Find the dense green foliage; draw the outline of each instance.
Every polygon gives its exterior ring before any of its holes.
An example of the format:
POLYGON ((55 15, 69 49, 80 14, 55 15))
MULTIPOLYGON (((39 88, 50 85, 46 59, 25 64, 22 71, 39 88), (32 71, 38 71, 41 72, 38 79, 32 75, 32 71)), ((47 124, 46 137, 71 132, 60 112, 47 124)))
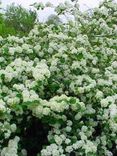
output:
MULTIPOLYGON (((57 15, 66 15, 70 14, 73 18, 68 20, 68 22, 58 24, 54 22, 37 23, 27 36, 18 37, 16 36, 9 36, 5 38, 0 37, 0 156, 117 156, 117 17, 117 4, 111 0, 106 0, 102 3, 89 14, 89 12, 81 12, 79 9, 79 5, 76 0, 74 3, 64 2, 55 7, 55 11, 57 15)), ((44 9, 45 6, 51 6, 51 3, 44 5, 40 3, 35 5, 37 9, 44 9)), ((21 29, 20 24, 18 31, 21 29)))

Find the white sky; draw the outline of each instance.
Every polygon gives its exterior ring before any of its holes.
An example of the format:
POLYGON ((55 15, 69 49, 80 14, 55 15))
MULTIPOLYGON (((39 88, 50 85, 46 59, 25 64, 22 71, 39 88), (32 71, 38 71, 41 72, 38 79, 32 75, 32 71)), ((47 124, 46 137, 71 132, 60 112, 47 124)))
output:
MULTIPOLYGON (((28 8, 30 4, 37 2, 48 2, 48 1, 54 4, 55 5, 59 3, 59 2, 63 2, 66 0, 1 0, 3 4, 3 6, 5 6, 9 4, 15 2, 13 3, 20 4, 24 7, 28 8)), ((79 3, 81 7, 83 10, 87 8, 88 7, 91 8, 92 8, 98 5, 101 0, 79 0, 79 3), (87 4, 87 7, 86 6, 87 4)))
MULTIPOLYGON (((26 8, 30 8, 30 4, 32 4, 36 2, 48 2, 48 1, 54 4, 55 5, 56 5, 60 2, 64 2, 66 0, 1 0, 2 2, 2 7, 4 8, 11 3, 20 4, 24 7, 26 8)), ((79 0, 80 8, 82 11, 86 10, 90 8, 94 8, 94 7, 98 6, 98 4, 103 0, 79 0)), ((54 10, 50 8, 45 9, 44 11, 40 11, 39 14, 39 16, 42 18, 39 20, 43 21, 43 20, 45 21, 49 15, 50 15, 54 13, 54 10)), ((116 1, 117 3, 117 0, 115 0, 116 1)))

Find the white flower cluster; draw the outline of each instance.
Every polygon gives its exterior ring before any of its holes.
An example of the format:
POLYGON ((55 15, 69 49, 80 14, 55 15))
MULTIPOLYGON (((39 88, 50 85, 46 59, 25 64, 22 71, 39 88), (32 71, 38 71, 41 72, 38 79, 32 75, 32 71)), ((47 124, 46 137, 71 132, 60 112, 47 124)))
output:
MULTIPOLYGON (((7 121, 3 122, 5 123, 0 122, 0 126, 1 132, 2 133, 4 134, 4 138, 7 139, 11 136, 11 134, 15 132, 17 128, 16 125, 17 124, 11 124, 7 121)), ((2 139, 1 142, 3 141, 2 139)))
POLYGON ((19 137, 16 136, 14 139, 10 140, 9 139, 8 147, 4 147, 1 152, 1 156, 18 156, 17 149, 18 151, 18 147, 19 137))
POLYGON ((5 103, 1 98, 0 100, 0 111, 5 112, 6 110, 5 103))
POLYGON ((49 78, 50 76, 50 72, 47 65, 45 64, 47 63, 41 62, 37 64, 37 65, 33 70, 33 78, 34 76, 35 80, 39 80, 42 81, 46 78, 45 77, 49 78))

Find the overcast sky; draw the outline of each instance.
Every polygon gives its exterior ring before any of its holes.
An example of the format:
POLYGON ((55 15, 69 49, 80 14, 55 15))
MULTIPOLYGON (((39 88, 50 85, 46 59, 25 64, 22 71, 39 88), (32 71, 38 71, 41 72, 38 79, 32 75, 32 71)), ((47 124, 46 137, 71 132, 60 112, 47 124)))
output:
MULTIPOLYGON (((60 2, 64 2, 66 0, 1 0, 2 2, 2 7, 4 8, 11 3, 13 3, 13 2, 17 4, 21 4, 22 6, 26 8, 30 8, 30 4, 32 4, 36 2, 48 2, 48 1, 54 4, 55 5, 56 5, 60 2)), ((99 5, 99 3, 103 0, 79 0, 80 8, 82 11, 86 10, 90 8, 93 8, 99 5)), ((39 14, 41 18, 42 22, 43 20, 45 21, 49 15, 54 13, 54 10, 50 8, 45 9, 44 11, 40 11, 39 14)), ((116 1, 117 3, 117 0, 115 0, 116 1)))
MULTIPOLYGON (((48 1, 56 5, 57 4, 60 2, 66 1, 64 0, 1 0, 4 6, 5 6, 9 4, 15 2, 13 3, 20 4, 25 7, 28 8, 30 4, 31 4, 35 2, 48 2, 48 1)), ((101 0, 79 0, 79 3, 82 9, 86 9, 87 7, 91 8, 92 6, 92 8, 98 5, 101 0)))

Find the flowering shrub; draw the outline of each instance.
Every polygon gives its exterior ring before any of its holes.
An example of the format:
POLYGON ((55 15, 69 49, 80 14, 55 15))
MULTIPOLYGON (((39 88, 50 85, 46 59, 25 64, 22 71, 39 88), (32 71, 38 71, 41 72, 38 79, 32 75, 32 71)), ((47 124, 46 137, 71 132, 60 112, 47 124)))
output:
MULTIPOLYGON (((66 23, 57 25, 42 23, 37 24, 27 37, 20 38, 12 36, 5 38, 0 37, 0 150, 1 156, 23 156, 30 155, 27 146, 32 147, 23 137, 23 133, 28 129, 31 119, 38 120, 48 127, 47 140, 37 152, 35 155, 40 156, 68 156, 72 155, 81 156, 117 156, 117 151, 116 147, 117 141, 117 17, 117 3, 110 0, 102 2, 99 7, 90 12, 80 12, 77 2, 71 3, 66 2, 57 6, 55 10, 59 15, 63 14, 67 16, 69 12, 74 18, 66 23)), ((45 131, 37 128, 38 133, 45 131)), ((41 141, 37 136, 34 141, 38 140, 40 143, 41 141)), ((40 145, 34 143, 34 148, 40 145)))

